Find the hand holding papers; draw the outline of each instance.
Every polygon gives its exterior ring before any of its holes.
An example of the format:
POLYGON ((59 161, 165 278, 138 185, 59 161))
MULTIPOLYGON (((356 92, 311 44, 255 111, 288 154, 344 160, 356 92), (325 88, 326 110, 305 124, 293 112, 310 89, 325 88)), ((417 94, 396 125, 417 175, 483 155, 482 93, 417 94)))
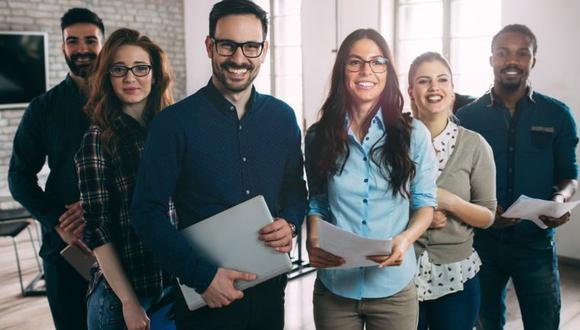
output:
POLYGON ((391 252, 391 240, 381 240, 365 238, 354 234, 339 228, 325 221, 319 220, 317 224, 320 248, 344 259, 345 263, 337 267, 333 267, 333 269, 345 268, 378 266, 376 262, 367 259, 367 256, 380 255, 389 255, 391 252))
POLYGON ((561 217, 568 212, 569 212, 580 203, 580 201, 562 203, 532 198, 522 195, 502 214, 502 217, 527 219, 533 222, 539 227, 543 229, 549 228, 540 219, 541 215, 557 218, 561 217))

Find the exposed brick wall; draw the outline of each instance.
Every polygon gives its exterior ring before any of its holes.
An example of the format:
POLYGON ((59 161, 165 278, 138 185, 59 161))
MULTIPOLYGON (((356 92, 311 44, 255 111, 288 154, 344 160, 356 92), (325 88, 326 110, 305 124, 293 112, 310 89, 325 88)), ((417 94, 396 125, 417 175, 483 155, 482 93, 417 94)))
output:
MULTIPOLYGON (((61 51, 61 42, 60 17, 71 7, 86 7, 98 14, 104 21, 107 35, 118 28, 127 27, 135 29, 149 36, 167 52, 175 76, 174 95, 177 101, 184 97, 186 92, 186 77, 183 0, 125 0, 121 1, 109 0, 0 0, 0 30, 7 31, 25 31, 44 32, 48 33, 49 57, 49 89, 64 79, 68 70, 61 51)), ((7 183, 8 162, 10 158, 13 138, 24 109, 0 110, 0 200, 5 199, 9 194, 7 183)))

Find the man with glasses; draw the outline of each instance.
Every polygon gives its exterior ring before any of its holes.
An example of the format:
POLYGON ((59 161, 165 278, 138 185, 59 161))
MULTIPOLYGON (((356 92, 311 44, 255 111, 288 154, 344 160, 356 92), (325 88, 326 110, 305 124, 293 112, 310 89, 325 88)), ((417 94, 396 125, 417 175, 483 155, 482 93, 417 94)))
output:
POLYGON ((73 158, 80 145, 84 133, 88 127, 89 121, 83 111, 86 100, 87 81, 90 67, 101 49, 104 36, 104 26, 101 19, 93 12, 84 8, 73 8, 66 12, 61 19, 62 38, 62 50, 67 64, 70 70, 65 80, 44 94, 34 99, 24 113, 15 136, 8 178, 10 190, 14 199, 21 203, 42 225, 43 241, 40 255, 43 259, 47 296, 56 329, 72 329, 77 330, 86 328, 86 301, 87 281, 58 254, 66 244, 74 244, 85 247, 80 241, 84 225, 82 209, 80 204, 76 170, 73 158), (50 171, 44 191, 38 184, 38 175, 47 158, 50 171))
POLYGON ((144 242, 158 257, 162 267, 201 294, 208 306, 192 312, 188 311, 182 296, 178 294, 176 305, 176 325, 182 329, 284 329, 284 291, 286 284, 286 275, 276 277, 243 292, 234 288, 235 281, 255 279, 255 275, 216 267, 197 250, 191 247, 170 224, 167 205, 170 197, 175 205, 181 229, 258 195, 263 195, 274 218, 273 223, 263 228, 257 235, 267 245, 279 253, 288 253, 292 247, 292 240, 302 223, 306 202, 306 193, 302 166, 301 135, 293 110, 285 103, 271 96, 259 94, 252 85, 267 54, 267 13, 253 2, 244 0, 225 0, 214 5, 210 15, 210 30, 205 42, 207 53, 212 62, 213 75, 206 86, 184 100, 161 112, 152 123, 143 153, 132 206, 132 224, 144 242))

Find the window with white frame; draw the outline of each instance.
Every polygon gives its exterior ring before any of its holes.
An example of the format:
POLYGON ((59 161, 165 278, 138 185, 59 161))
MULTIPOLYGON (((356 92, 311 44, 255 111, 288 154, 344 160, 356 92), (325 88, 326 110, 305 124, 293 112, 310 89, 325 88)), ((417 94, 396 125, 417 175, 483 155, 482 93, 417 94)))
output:
POLYGON ((289 104, 295 112, 299 126, 303 127, 302 64, 301 21, 300 14, 302 0, 255 0, 263 9, 269 12, 269 29, 268 38, 270 45, 269 55, 262 65, 260 73, 254 82, 258 91, 262 93, 269 93, 289 104))
POLYGON ((501 5, 500 0, 398 0, 396 7, 396 35, 395 54, 401 87, 408 107, 407 78, 409 66, 413 59, 422 53, 428 51, 435 51, 444 55, 450 62, 453 72, 455 91, 461 94, 466 94, 478 97, 488 90, 493 81, 493 74, 489 64, 490 47, 492 37, 501 28, 501 5))

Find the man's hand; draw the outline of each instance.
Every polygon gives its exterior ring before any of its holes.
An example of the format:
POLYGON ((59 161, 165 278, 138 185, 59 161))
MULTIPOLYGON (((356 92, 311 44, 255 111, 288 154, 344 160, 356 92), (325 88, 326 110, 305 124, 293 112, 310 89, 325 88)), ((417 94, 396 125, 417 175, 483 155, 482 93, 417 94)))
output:
MULTIPOLYGON (((566 223, 570 220, 570 216, 571 214, 572 213, 568 212, 558 218, 551 217, 543 215, 542 215, 538 218, 547 226, 553 228, 555 228, 562 225, 566 223)), ((566 199, 561 193, 557 193, 553 195, 552 201, 560 203, 565 203, 566 199)))
POLYGON ((217 272, 209 286, 201 296, 210 308, 220 308, 228 305, 235 300, 243 298, 243 292, 235 288, 235 280, 252 281, 256 279, 256 275, 249 273, 240 272, 224 268, 218 268, 217 272))
POLYGON ((59 221, 59 228, 66 232, 71 233, 78 238, 82 238, 82 234, 84 227, 85 222, 83 218, 83 211, 80 202, 76 202, 65 206, 67 210, 60 216, 59 221))
POLYGON ((291 251, 292 247, 292 230, 289 224, 285 219, 279 218, 274 218, 274 221, 262 228, 259 232, 259 239, 265 242, 267 246, 274 248, 277 252, 287 253, 291 251))
POLYGON ((309 238, 306 245, 309 259, 310 266, 318 268, 336 267, 341 265, 345 263, 344 259, 338 256, 332 254, 320 248, 319 245, 318 239, 311 239, 309 238))
POLYGON ((438 209, 434 212, 432 223, 431 221, 431 223, 430 228, 435 229, 439 229, 445 227, 447 224, 447 216, 445 211, 438 209))
POLYGON ((505 218, 500 215, 504 212, 502 207, 498 204, 496 209, 495 220, 492 226, 496 228, 504 228, 517 224, 521 222, 521 219, 517 218, 505 218))
POLYGON ((551 217, 543 215, 542 215, 538 218, 547 226, 553 228, 555 228, 562 225, 566 223, 570 220, 570 217, 571 213, 567 211, 564 215, 558 218, 551 217))
POLYGON ((124 321, 128 330, 150 330, 150 320, 142 306, 137 302, 128 302, 123 304, 123 315, 124 321))
POLYGON ((406 252, 412 244, 406 236, 401 234, 396 236, 392 241, 392 249, 390 255, 383 255, 367 256, 367 259, 371 260, 379 264, 380 268, 388 266, 400 266, 402 263, 406 252))

